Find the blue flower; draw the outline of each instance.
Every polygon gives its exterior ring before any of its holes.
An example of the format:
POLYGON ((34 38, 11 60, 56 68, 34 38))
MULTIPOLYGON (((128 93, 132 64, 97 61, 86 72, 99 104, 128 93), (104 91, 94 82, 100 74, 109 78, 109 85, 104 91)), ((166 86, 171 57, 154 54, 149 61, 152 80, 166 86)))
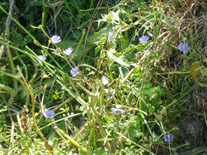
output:
POLYGON ((101 78, 102 82, 103 83, 101 84, 106 85, 109 83, 109 80, 107 76, 102 76, 102 80, 101 78))
POLYGON ((38 57, 41 61, 45 61, 46 59, 47 58, 43 55, 38 55, 38 57))
POLYGON ((44 116, 47 118, 54 118, 55 112, 52 110, 47 109, 47 110, 44 111, 44 116))
POLYGON ((63 51, 64 54, 69 56, 69 54, 70 56, 73 51, 73 49, 74 48, 70 47, 63 51))
POLYGON ((58 43, 62 41, 60 36, 56 35, 53 35, 51 38, 52 42, 54 43, 58 43))
POLYGON ((124 110, 116 108, 112 108, 112 113, 115 114, 123 115, 124 114, 124 110))
POLYGON ((171 134, 166 135, 164 137, 164 141, 167 142, 172 142, 174 138, 175 137, 171 134))
POLYGON ((188 53, 189 49, 189 47, 188 43, 184 44, 185 43, 179 43, 178 48, 179 50, 185 54, 188 53))
POLYGON ((144 44, 148 41, 149 37, 145 35, 144 35, 139 39, 140 43, 144 44))
POLYGON ((78 74, 79 70, 79 68, 77 67, 75 67, 71 69, 70 73, 72 77, 74 77, 78 74))

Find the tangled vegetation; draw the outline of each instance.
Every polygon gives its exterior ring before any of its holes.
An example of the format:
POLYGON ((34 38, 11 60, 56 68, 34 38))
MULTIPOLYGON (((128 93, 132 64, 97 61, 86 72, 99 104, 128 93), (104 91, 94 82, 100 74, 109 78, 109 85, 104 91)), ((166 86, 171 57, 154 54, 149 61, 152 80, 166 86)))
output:
POLYGON ((17 1, 11 0, 1 0, 0 5, 0 119, 0 154, 7 154, 92 154, 120 154, 161 155, 178 154, 189 155, 207 153, 207 136, 206 103, 207 83, 206 79, 207 71, 206 67, 207 17, 207 3, 201 0, 104 0, 21 0, 17 1))

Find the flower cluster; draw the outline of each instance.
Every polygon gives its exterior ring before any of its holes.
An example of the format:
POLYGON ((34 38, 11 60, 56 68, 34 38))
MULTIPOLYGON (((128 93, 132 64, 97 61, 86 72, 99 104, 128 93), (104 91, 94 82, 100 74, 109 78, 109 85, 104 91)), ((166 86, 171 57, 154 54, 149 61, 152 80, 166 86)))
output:
MULTIPOLYGON (((61 37, 57 35, 53 35, 51 38, 52 43, 58 43, 62 41, 61 37)), ((71 69, 70 73, 72 77, 74 77, 78 74, 79 70, 79 68, 77 67, 75 67, 71 69)), ((71 55, 72 51, 73 53, 73 48, 71 47, 68 48, 63 51, 63 55, 64 54, 68 56, 71 55)), ((43 55, 39 55, 38 58, 43 61, 47 60, 45 59, 47 58, 43 55)))

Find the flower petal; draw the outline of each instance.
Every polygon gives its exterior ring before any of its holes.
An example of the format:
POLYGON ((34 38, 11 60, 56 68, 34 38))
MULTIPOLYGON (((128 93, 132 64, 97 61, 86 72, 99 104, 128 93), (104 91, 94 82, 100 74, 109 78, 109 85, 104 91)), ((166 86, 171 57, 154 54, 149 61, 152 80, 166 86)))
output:
POLYGON ((101 84, 106 85, 109 83, 109 80, 107 76, 102 76, 102 80, 101 78, 102 82, 103 83, 101 84))
POLYGON ((189 47, 188 43, 184 44, 186 43, 179 43, 178 48, 179 50, 185 54, 188 53, 189 49, 189 47))
POLYGON ((64 54, 69 56, 69 54, 70 56, 73 51, 73 49, 74 48, 70 47, 63 51, 64 54))
POLYGON ((145 35, 144 35, 139 39, 140 43, 144 44, 148 41, 149 37, 145 35))
POLYGON ((185 53, 188 53, 189 49, 189 46, 187 42, 185 45, 185 53))
POLYGON ((77 67, 75 67, 71 69, 70 73, 72 77, 74 77, 78 74, 79 70, 79 68, 77 67))
POLYGON ((53 35, 51 38, 52 42, 54 43, 58 43, 62 41, 60 36, 56 35, 53 35))
POLYGON ((47 110, 44 111, 44 116, 47 118, 53 118, 55 114, 56 113, 52 110, 47 109, 47 110))
POLYGON ((124 110, 116 108, 112 108, 112 113, 115 114, 123 115, 124 114, 124 110))
POLYGON ((175 137, 171 134, 166 135, 164 137, 164 141, 167 142, 172 142, 174 138, 175 137))
POLYGON ((38 58, 43 61, 47 60, 45 59, 47 58, 43 55, 38 55, 38 58))
POLYGON ((178 48, 181 52, 183 52, 184 44, 183 43, 179 43, 178 48))

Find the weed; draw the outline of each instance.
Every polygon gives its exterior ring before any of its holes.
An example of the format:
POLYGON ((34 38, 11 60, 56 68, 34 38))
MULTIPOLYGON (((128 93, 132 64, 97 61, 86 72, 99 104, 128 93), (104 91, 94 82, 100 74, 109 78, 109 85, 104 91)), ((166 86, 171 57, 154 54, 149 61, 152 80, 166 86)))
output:
MULTIPOLYGON (((205 104, 201 105, 199 101, 205 102, 201 95, 206 92, 205 45, 205 27, 197 23, 204 23, 204 18, 198 17, 196 12, 200 7, 206 12, 205 2, 195 1, 189 2, 177 1, 129 1, 125 0, 117 1, 74 1, 33 0, 25 2, 29 5, 15 6, 21 11, 12 14, 7 11, 9 3, 5 1, 0 3, 0 15, 4 14, 14 22, 6 28, 10 30, 9 36, 0 35, 0 99, 1 105, 0 116, 1 122, 0 151, 5 154, 142 154, 171 154, 193 152, 202 145, 206 144, 206 139, 202 138, 201 142, 197 143, 197 136, 205 133, 205 104), (192 113, 192 107, 197 107, 198 111, 191 116, 183 115, 182 111, 186 108, 192 113), (183 123, 187 128, 183 130, 183 123), (203 107, 198 109, 198 105, 203 107)), ((207 152, 202 147, 198 151, 207 152)), ((5 17, 1 20, 6 22, 5 17)))

